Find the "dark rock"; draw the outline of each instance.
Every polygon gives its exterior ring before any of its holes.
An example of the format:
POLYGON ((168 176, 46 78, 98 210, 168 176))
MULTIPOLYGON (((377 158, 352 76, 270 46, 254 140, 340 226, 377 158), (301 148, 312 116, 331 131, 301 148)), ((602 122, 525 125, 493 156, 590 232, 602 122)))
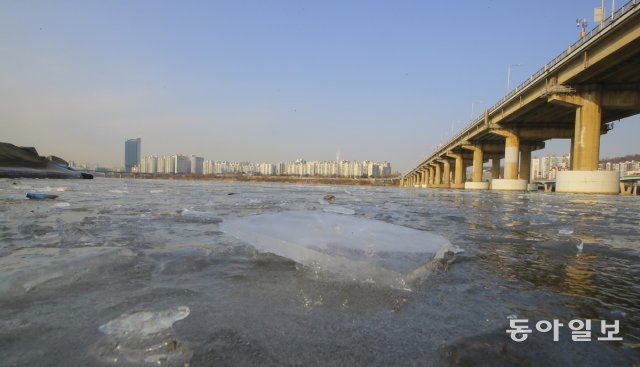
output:
POLYGON ((0 178, 51 178, 56 179, 77 178, 92 179, 93 175, 76 171, 70 168, 67 162, 59 157, 53 156, 45 157, 39 156, 37 150, 32 147, 18 147, 12 144, 6 143, 0 143, 0 178))

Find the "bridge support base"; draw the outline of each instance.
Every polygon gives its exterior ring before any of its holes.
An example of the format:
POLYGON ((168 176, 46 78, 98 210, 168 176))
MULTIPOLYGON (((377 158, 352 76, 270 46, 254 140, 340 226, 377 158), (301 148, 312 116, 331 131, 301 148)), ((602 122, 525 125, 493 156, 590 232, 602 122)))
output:
POLYGON ((536 184, 528 184, 527 186, 527 190, 530 191, 538 191, 538 185, 536 184))
POLYGON ((556 192, 575 193, 606 194, 618 194, 620 189, 619 184, 619 173, 616 171, 558 171, 556 181, 556 192))
POLYGON ((527 181, 522 179, 492 179, 491 182, 491 190, 515 191, 527 191, 527 181))
POLYGON ((489 182, 465 182, 464 187, 465 189, 469 190, 485 190, 489 189, 489 182))
POLYGON ((463 183, 457 184, 453 183, 455 184, 451 184, 451 188, 454 189, 465 189, 465 184, 463 183))

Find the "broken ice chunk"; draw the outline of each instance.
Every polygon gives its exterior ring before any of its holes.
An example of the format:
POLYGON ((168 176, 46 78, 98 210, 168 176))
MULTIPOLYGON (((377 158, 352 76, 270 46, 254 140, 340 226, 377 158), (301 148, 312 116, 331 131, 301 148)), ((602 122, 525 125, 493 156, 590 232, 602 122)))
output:
POLYGON ((346 280, 382 285, 402 289, 410 289, 408 282, 418 280, 415 275, 420 274, 426 276, 429 272, 415 270, 423 268, 424 264, 435 259, 442 259, 449 250, 454 253, 462 251, 443 237, 432 233, 375 220, 318 211, 288 211, 290 212, 270 213, 227 220, 222 223, 222 230, 233 236, 254 246, 259 250, 285 257, 311 268, 317 272, 327 272, 341 277, 346 280))
POLYGON ((136 334, 143 336, 158 333, 171 327, 174 322, 184 319, 190 314, 190 309, 186 306, 181 306, 174 309, 170 309, 159 311, 144 311, 131 314, 124 314, 99 327, 100 331, 106 334, 114 336, 120 336, 136 334))
POLYGON ((98 330, 106 334, 94 347, 95 352, 105 361, 128 365, 127 363, 137 366, 150 364, 168 366, 182 366, 189 361, 192 355, 191 350, 177 339, 172 326, 174 322, 184 319, 189 315, 190 309, 186 305, 175 308, 157 311, 145 311, 124 314, 100 326, 98 330))

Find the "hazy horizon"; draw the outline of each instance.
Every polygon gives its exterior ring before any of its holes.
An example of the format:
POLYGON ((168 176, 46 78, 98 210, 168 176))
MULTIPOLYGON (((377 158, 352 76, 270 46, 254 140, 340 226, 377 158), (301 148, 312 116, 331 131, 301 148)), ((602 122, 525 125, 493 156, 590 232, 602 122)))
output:
MULTIPOLYGON (((345 160, 389 161, 394 171, 404 172, 417 164, 437 146, 506 94, 508 65, 522 64, 511 69, 511 88, 515 87, 579 38, 574 19, 585 17, 591 30, 593 9, 601 2, 566 1, 513 2, 505 0, 490 0, 447 4, 381 2, 183 2, 5 2, 0 5, 0 39, 2 80, 0 93, 3 127, 2 142, 35 147, 43 155, 53 154, 68 160, 111 167, 124 165, 124 141, 130 138, 142 138, 142 155, 193 154, 213 160, 271 162, 294 160, 334 160, 338 149, 345 160)), ((601 139, 601 158, 637 153, 639 115, 621 121, 601 139)), ((534 156, 569 153, 569 140, 548 142, 546 150, 534 152, 534 156)))

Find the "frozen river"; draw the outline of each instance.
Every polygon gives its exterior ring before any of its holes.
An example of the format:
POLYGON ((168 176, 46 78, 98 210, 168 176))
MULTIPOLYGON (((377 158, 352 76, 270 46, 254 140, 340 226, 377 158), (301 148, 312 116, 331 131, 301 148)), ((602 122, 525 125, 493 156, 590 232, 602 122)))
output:
POLYGON ((566 195, 554 193, 514 193, 337 186, 311 186, 184 181, 99 179, 93 180, 0 180, 0 366, 9 366, 207 366, 347 366, 366 365, 471 366, 588 365, 626 366, 640 363, 640 197, 566 195), (526 320, 531 331, 523 342, 514 342, 507 331, 511 320, 526 320), (590 341, 572 341, 571 320, 591 321, 590 341), (601 321, 619 325, 618 340, 602 340, 601 321), (555 342, 553 333, 536 330, 537 322, 562 323, 555 342), (27 191, 59 195, 55 200, 26 200, 27 191), (446 258, 429 261, 438 250, 450 245, 446 258), (420 237, 425 250, 408 242, 420 237), (336 197, 332 203, 322 199, 327 193, 336 197), (310 251, 318 257, 306 264, 310 251), (325 226, 315 226, 319 217, 325 226), (336 241, 345 246, 336 251, 336 241))

